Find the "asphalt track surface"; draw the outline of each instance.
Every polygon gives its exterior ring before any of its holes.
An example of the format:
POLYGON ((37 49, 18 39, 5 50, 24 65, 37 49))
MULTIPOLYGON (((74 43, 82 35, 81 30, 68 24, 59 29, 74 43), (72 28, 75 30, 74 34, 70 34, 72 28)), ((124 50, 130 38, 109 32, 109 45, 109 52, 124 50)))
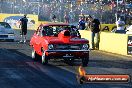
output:
MULTIPOLYGON (((75 62, 73 66, 71 66, 69 65, 62 60, 56 60, 58 61, 52 60, 49 63, 49 65, 42 65, 40 61, 36 62, 34 62, 31 58, 31 49, 29 45, 29 43, 25 44, 19 44, 16 42, 0 42, 0 88, 132 88, 132 84, 131 82, 127 83, 97 83, 81 84, 83 85, 78 84, 76 80, 76 76, 78 73, 78 68, 82 62, 78 60, 76 61, 75 62)), ((87 74, 130 74, 128 75, 132 76, 132 57, 128 57, 119 55, 111 54, 95 50, 94 50, 90 52, 90 60, 88 66, 86 67, 85 68, 87 72, 87 74)))

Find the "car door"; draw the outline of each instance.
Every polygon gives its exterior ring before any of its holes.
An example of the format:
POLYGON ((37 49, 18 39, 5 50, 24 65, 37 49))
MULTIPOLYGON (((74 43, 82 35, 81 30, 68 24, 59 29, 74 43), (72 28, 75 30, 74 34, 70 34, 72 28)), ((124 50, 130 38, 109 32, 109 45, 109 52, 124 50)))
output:
POLYGON ((43 28, 42 28, 38 31, 40 32, 36 35, 35 44, 35 49, 38 54, 41 55, 41 49, 42 45, 41 45, 44 39, 43 35, 44 37, 44 35, 43 31, 44 33, 43 28))

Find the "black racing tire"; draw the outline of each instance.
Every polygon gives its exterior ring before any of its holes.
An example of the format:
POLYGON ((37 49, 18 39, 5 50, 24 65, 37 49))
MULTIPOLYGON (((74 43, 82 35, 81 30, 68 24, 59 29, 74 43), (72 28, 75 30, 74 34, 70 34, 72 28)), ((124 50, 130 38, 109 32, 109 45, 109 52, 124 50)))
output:
POLYGON ((38 55, 34 49, 32 51, 32 58, 34 61, 38 61, 38 60, 40 56, 38 55))
POLYGON ((44 51, 42 51, 42 56, 41 57, 42 63, 43 65, 47 65, 48 63, 48 57, 44 51))
POLYGON ((89 59, 89 54, 87 57, 83 58, 82 59, 82 66, 85 67, 88 65, 89 59))

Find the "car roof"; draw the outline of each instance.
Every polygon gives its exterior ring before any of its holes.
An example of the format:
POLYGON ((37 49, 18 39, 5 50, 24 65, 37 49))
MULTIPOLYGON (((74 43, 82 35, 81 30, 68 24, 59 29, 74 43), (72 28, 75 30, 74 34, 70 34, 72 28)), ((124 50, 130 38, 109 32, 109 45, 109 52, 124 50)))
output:
POLYGON ((44 26, 71 26, 69 24, 65 23, 45 23, 40 25, 44 26))
POLYGON ((5 27, 6 28, 11 28, 10 24, 6 22, 0 22, 0 25, 5 27))

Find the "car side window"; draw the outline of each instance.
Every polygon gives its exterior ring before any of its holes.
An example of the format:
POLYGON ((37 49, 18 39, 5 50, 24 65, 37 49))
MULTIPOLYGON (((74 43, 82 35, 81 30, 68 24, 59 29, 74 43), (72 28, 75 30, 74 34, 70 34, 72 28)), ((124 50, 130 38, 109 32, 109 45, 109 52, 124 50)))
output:
POLYGON ((53 35, 53 28, 48 26, 44 26, 46 27, 43 27, 43 31, 42 32, 43 36, 49 36, 53 35))
POLYGON ((53 29, 54 28, 50 27, 48 29, 48 35, 50 35, 48 36, 53 35, 53 29))
POLYGON ((39 28, 41 27, 38 27, 37 31, 36 29, 36 34, 39 35, 40 28, 39 30, 39 28))
POLYGON ((42 36, 46 36, 46 31, 43 29, 42 28, 41 35, 42 36))
POLYGON ((44 26, 42 30, 42 36, 47 36, 48 30, 49 29, 48 26, 44 26))
POLYGON ((42 27, 38 27, 37 31, 36 32, 37 35, 39 36, 43 36, 43 33, 42 35, 43 28, 42 27))
POLYGON ((37 35, 40 36, 41 36, 41 33, 42 27, 38 27, 38 28, 36 32, 37 35))
POLYGON ((7 28, 11 28, 11 27, 8 23, 2 22, 0 22, 0 26, 7 28))

